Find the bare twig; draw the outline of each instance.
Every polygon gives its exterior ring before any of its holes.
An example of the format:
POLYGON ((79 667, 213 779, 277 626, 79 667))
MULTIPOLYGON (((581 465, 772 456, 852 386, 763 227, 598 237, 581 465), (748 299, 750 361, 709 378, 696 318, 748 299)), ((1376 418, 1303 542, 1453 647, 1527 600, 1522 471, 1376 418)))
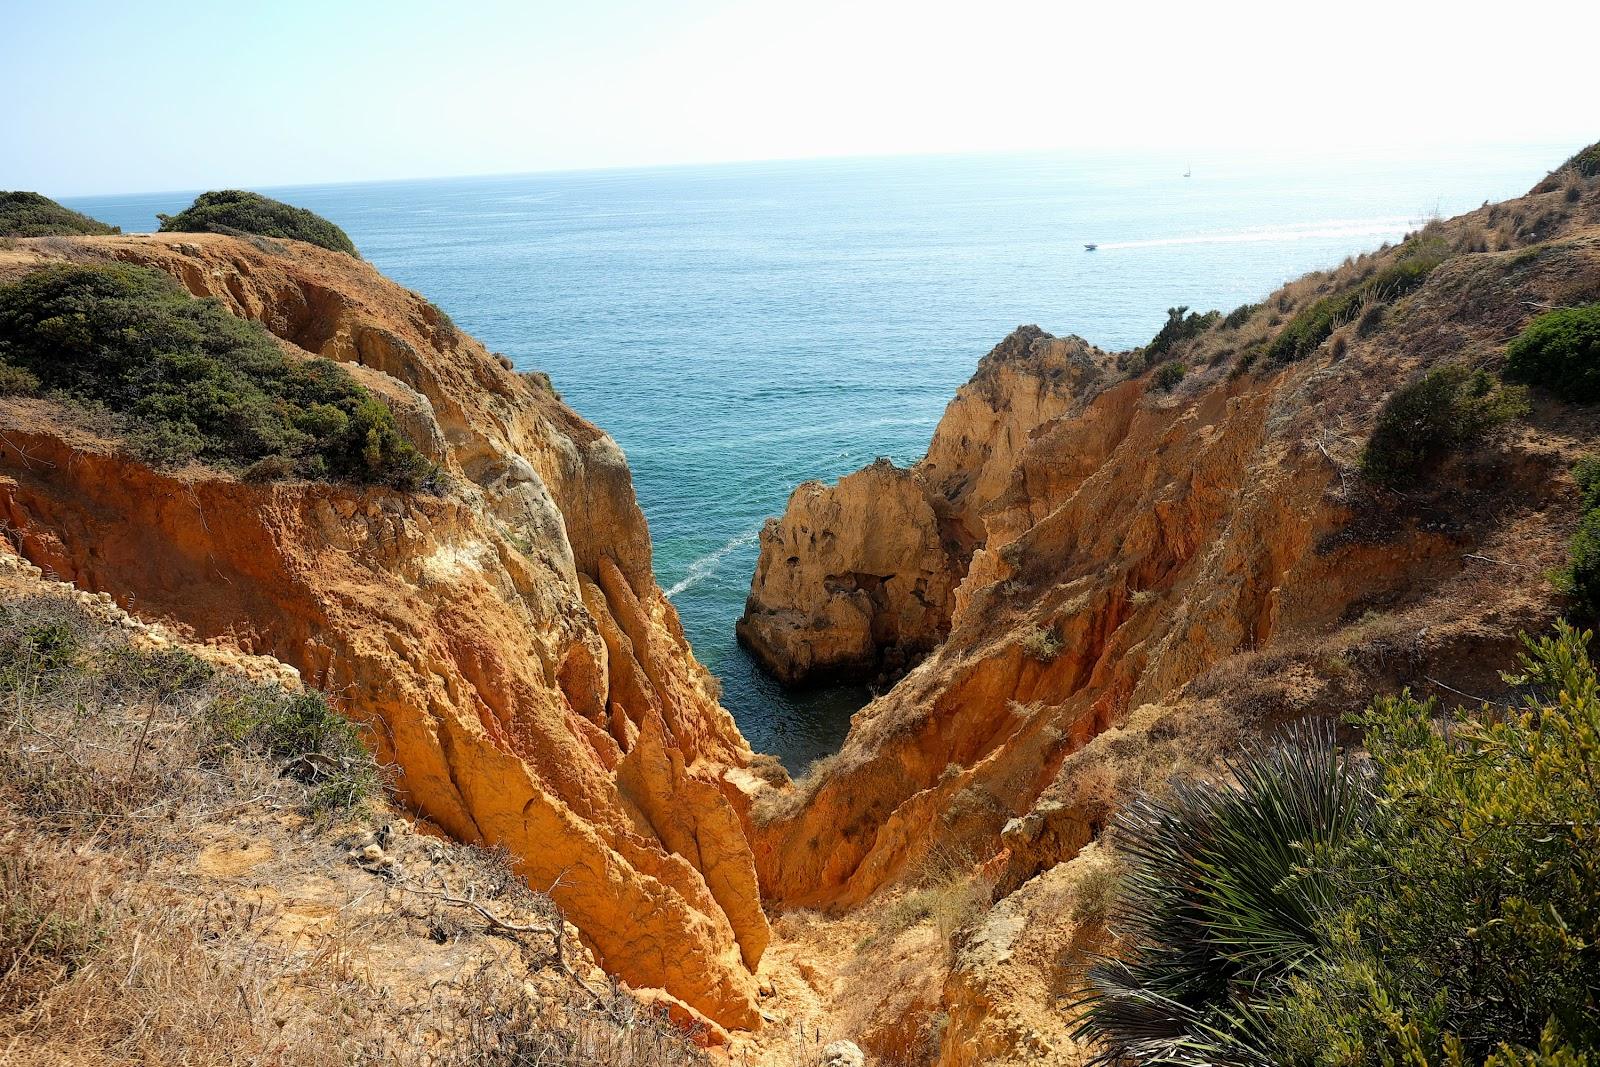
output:
POLYGON ((1476 560, 1516 569, 1526 569, 1523 565, 1500 560, 1479 554, 1473 553, 1465 553, 1462 558, 1476 560))
POLYGON ((1428 675, 1422 677, 1431 684, 1437 687, 1482 704, 1496 706, 1511 709, 1512 705, 1475 695, 1451 686, 1428 675))

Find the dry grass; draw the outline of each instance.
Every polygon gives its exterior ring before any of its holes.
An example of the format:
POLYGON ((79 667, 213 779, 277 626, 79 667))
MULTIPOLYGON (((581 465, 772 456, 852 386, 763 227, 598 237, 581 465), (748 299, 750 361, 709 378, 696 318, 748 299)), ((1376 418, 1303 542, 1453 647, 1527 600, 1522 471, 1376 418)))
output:
POLYGON ((173 1063, 247 1065, 287 1063, 310 1066, 346 1064, 370 1035, 349 1024, 343 1000, 354 992, 327 976, 312 984, 288 985, 279 967, 220 956, 209 942, 210 933, 192 909, 142 895, 67 850, 22 852, 15 838, 0 859, 0 915, 4 915, 0 960, 6 961, 5 978, 0 980, 0 1042, 15 1064, 173 1063))
POLYGON ((1042 663, 1048 663, 1054 660, 1064 648, 1064 641, 1054 627, 1034 627, 1025 632, 1019 642, 1020 647, 1027 657, 1042 663))
POLYGON ((939 942, 949 948, 954 936, 989 904, 994 885, 977 875, 973 855, 965 849, 941 843, 933 846, 906 878, 909 888, 880 907, 872 916, 875 925, 857 946, 864 950, 893 939, 905 931, 921 925, 930 925, 939 942))
POLYGON ((520 981, 503 967, 482 966, 470 976, 453 1008, 431 1022, 442 1025, 439 1055, 432 1061, 435 1067, 632 1067, 675 1067, 706 1064, 708 1060, 675 1030, 614 984, 596 992, 580 1010, 555 1014, 524 995, 520 981))
POLYGON ((757 797, 750 809, 751 818, 760 827, 792 817, 808 806, 840 763, 840 753, 816 759, 791 786, 776 784, 757 797))
POLYGON ((118 1064, 224 1067, 475 1065, 578 1067, 704 1064, 705 1059, 683 1033, 589 967, 551 902, 514 876, 505 853, 408 834, 404 822, 374 823, 388 811, 385 799, 349 787, 374 769, 338 745, 342 720, 322 719, 317 702, 209 666, 181 651, 147 647, 65 591, 23 594, 10 579, 0 591, 0 1062, 11 1065, 118 1064), (261 848, 272 860, 250 870, 248 880, 206 874, 201 846, 223 840, 261 848), (386 862, 364 868, 346 857, 346 849, 381 842, 386 862), (273 904, 291 896, 309 903, 310 924, 293 926, 297 912, 273 904))

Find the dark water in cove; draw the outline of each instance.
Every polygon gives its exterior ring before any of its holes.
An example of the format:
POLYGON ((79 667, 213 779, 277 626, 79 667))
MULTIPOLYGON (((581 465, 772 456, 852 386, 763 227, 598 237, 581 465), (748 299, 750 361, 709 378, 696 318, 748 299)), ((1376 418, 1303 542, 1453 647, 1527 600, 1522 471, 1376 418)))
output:
MULTIPOLYGON (((1572 145, 1369 159, 1201 158, 1048 155, 809 161, 377 183, 262 190, 334 219, 383 272, 441 304, 459 324, 524 369, 545 369, 575 409, 611 433, 625 449, 654 538, 656 576, 677 606, 698 656, 724 680, 724 701, 753 745, 797 768, 836 747, 864 692, 848 688, 786 693, 757 669, 732 638, 757 555, 756 533, 802 479, 833 479, 882 455, 906 464, 920 456, 946 403, 992 344, 1023 322, 1118 350, 1148 341, 1172 304, 1225 309, 1260 298, 1283 280, 1399 236, 1432 212, 1448 214, 1524 192, 1571 151, 1572 145)), ((132 232, 155 228, 154 213, 181 210, 194 193, 68 199, 69 205, 132 232)))

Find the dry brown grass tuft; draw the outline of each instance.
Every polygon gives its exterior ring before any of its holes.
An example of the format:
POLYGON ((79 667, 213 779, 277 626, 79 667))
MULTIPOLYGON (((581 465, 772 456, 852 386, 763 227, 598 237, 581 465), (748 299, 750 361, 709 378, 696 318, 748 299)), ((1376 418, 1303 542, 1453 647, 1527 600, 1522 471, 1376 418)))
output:
POLYGON ((290 988, 279 968, 218 956, 198 911, 182 902, 144 897, 67 849, 23 854, 14 839, 0 858, 0 956, 6 968, 0 982, 0 1046, 8 1049, 11 1064, 180 1063, 234 1065, 289 1063, 310 1066, 345 1064, 368 1036, 349 1024, 340 1002, 343 991, 331 983, 290 988))
POLYGON ((591 1067, 700 1067, 709 1061, 685 1039, 685 1035, 615 985, 593 992, 588 1004, 556 1017, 523 994, 521 983, 503 969, 485 965, 473 973, 463 987, 456 1008, 443 1014, 440 1050, 433 1067, 591 1067))
POLYGON ((791 817, 806 807, 825 783, 839 763, 841 754, 836 753, 817 760, 810 764, 802 775, 789 786, 778 784, 762 793, 751 805, 750 814, 755 824, 764 826, 791 817))

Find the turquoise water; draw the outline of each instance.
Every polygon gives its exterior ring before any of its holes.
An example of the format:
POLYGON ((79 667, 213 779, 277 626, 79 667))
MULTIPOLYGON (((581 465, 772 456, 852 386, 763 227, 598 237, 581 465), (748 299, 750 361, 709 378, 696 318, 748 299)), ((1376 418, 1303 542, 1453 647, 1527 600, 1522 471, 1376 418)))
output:
MULTIPOLYGON (((333 218, 382 271, 438 302, 466 329, 525 369, 545 369, 573 407, 611 433, 626 450, 654 539, 656 575, 678 608, 698 656, 724 680, 724 700, 755 747, 778 754, 794 769, 836 747, 864 692, 852 688, 786 693, 757 669, 732 638, 756 559, 755 533, 802 479, 833 479, 884 454, 904 464, 920 456, 947 401, 986 351, 1016 325, 1030 322, 1116 350, 1148 341, 1172 304, 1228 309, 1261 296, 1287 278, 1397 237, 1424 217, 1520 194, 1572 151, 1569 145, 1383 159, 1159 158, 1054 155, 834 160, 324 186, 264 191, 333 218)), ((193 193, 69 199, 69 205, 132 232, 154 228, 154 213, 181 210, 193 193)))

